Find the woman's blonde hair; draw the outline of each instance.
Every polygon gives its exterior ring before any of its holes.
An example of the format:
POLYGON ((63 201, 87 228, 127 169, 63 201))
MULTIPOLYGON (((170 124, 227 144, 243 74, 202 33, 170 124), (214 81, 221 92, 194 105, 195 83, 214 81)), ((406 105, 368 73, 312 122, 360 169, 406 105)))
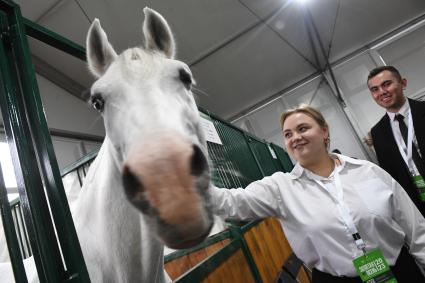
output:
POLYGON ((330 139, 329 126, 322 114, 319 111, 312 107, 306 104, 302 104, 297 107, 292 109, 290 109, 282 113, 280 121, 281 127, 282 131, 283 130, 283 126, 286 119, 290 116, 297 113, 302 113, 309 116, 315 120, 318 124, 320 126, 328 129, 328 137, 325 141, 326 146, 329 147, 330 143, 330 139))

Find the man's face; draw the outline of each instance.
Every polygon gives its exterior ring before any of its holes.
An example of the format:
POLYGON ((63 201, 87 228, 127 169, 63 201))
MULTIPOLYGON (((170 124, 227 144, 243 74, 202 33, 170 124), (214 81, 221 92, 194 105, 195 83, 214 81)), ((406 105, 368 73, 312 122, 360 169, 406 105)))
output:
POLYGON ((404 78, 399 81, 390 71, 385 70, 373 77, 368 81, 368 87, 376 103, 390 112, 397 112, 403 105, 405 101, 403 90, 406 86, 408 82, 404 78))

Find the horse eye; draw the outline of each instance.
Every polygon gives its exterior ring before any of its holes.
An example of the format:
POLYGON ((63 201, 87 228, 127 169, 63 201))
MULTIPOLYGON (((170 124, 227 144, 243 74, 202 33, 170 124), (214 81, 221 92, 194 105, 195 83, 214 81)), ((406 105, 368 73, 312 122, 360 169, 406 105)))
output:
POLYGON ((104 105, 104 100, 101 96, 100 94, 94 94, 91 99, 91 103, 94 109, 95 109, 100 112, 103 111, 104 105))
POLYGON ((183 69, 179 69, 179 78, 184 85, 186 89, 190 90, 192 83, 192 78, 190 74, 185 70, 183 69))

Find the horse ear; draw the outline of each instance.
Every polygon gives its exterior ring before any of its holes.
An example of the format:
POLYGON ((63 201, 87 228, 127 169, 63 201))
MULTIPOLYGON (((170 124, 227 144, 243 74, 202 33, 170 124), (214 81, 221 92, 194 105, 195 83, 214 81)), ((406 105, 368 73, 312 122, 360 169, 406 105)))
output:
POLYGON ((117 56, 117 55, 111 44, 109 42, 106 34, 102 28, 98 19, 95 19, 91 25, 89 29, 86 41, 87 59, 89 68, 92 73, 97 77, 102 76, 106 71, 109 66, 114 60, 117 56))
POLYGON ((164 53, 168 58, 174 58, 175 54, 175 41, 173 35, 169 26, 165 19, 157 12, 147 7, 143 9, 145 16, 143 27, 143 31, 145 38, 145 47, 148 49, 160 51, 164 53))

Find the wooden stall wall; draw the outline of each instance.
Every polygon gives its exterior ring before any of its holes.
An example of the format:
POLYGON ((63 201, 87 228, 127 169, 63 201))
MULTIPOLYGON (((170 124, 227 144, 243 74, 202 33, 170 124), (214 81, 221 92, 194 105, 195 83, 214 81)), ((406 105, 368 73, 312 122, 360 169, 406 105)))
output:
MULTIPOLYGON (((243 283, 256 283, 245 256, 241 248, 239 248, 224 261, 216 266, 214 266, 214 270, 203 279, 198 282, 204 283, 243 283)), ((212 244, 204 248, 194 251, 187 255, 182 256, 165 263, 165 268, 169 275, 173 281, 188 272, 193 268, 207 260, 208 262, 208 257, 213 255, 231 242, 227 239, 222 241, 212 244)), ((213 265, 216 263, 209 263, 213 265)))
POLYGON ((208 257, 228 244, 231 241, 228 239, 223 239, 223 240, 210 244, 204 247, 198 249, 196 248, 192 251, 187 254, 183 254, 170 260, 165 262, 165 269, 173 281, 208 257))
MULTIPOLYGON (((237 232, 235 233, 222 234, 221 239, 225 235, 226 239, 214 240, 213 238, 202 244, 199 248, 195 248, 190 251, 182 252, 178 252, 170 257, 166 258, 165 268, 173 281, 197 283, 197 282, 212 283, 245 283, 249 282, 268 283, 276 283, 283 266, 293 261, 293 252, 281 228, 279 221, 273 218, 268 218, 257 223, 249 224, 242 228, 230 229, 237 232), (245 243, 238 245, 237 249, 221 263, 211 259, 211 257, 236 241, 245 243), (205 278, 199 279, 195 282, 187 279, 180 280, 190 273, 195 268, 201 268, 205 274, 205 278), (257 281, 255 274, 257 272, 257 281), (244 245, 246 248, 244 253, 244 245)), ((302 265, 296 272, 289 276, 286 282, 310 283, 310 277, 302 265)))
MULTIPOLYGON (((292 254, 292 250, 285 236, 278 220, 274 218, 267 218, 251 228, 243 234, 260 275, 263 283, 271 283, 275 282, 284 265, 292 254)), ((297 275, 297 280, 301 283, 309 283, 311 282, 304 267, 301 267, 297 275)))
POLYGON ((205 280, 201 281, 203 283, 223 283, 238 282, 255 283, 255 280, 253 276, 242 249, 239 249, 225 261, 222 263, 211 273, 208 276, 205 280))

